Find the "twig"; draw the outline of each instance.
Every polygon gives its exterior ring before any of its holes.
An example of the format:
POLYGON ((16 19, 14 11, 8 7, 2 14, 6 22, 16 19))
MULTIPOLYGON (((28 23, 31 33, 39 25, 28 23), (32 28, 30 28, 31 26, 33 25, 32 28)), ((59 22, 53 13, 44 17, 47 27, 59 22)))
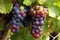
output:
POLYGON ((36 0, 36 5, 38 5, 38 0, 36 0))

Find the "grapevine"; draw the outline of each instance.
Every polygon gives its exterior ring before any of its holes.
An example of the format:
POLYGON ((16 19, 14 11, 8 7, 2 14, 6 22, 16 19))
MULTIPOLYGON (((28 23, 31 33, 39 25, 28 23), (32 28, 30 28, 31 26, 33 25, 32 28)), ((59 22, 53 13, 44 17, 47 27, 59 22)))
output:
POLYGON ((0 0, 0 40, 60 40, 60 1, 58 0, 0 0))

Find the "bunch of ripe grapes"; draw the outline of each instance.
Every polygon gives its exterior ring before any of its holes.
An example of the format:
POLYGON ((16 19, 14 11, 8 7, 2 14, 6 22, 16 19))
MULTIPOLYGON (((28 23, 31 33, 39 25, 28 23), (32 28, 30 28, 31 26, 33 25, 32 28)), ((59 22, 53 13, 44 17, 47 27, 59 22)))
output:
POLYGON ((20 26, 21 26, 21 21, 23 21, 26 16, 27 11, 26 7, 20 6, 19 2, 18 4, 17 2, 14 6, 12 14, 13 14, 13 16, 10 22, 10 25, 9 25, 12 32, 17 32, 18 31, 20 26), (22 7, 22 9, 19 8, 22 7))
POLYGON ((32 27, 31 32, 32 36, 36 38, 36 39, 40 37, 41 37, 42 33, 42 28, 44 24, 44 22, 46 18, 46 16, 48 12, 47 8, 45 8, 42 6, 37 5, 33 7, 30 8, 25 6, 24 7, 19 4, 20 3, 15 3, 15 4, 13 8, 13 13, 12 11, 13 16, 11 20, 9 25, 12 32, 16 32, 20 29, 18 28, 21 27, 21 23, 23 23, 24 26, 28 26, 31 22, 32 23, 32 27))
POLYGON ((36 39, 40 37, 41 37, 42 33, 42 28, 44 24, 44 22, 46 18, 46 16, 48 12, 48 10, 42 6, 37 5, 35 6, 30 9, 30 13, 32 20, 32 28, 31 32, 32 36, 36 38, 36 39))

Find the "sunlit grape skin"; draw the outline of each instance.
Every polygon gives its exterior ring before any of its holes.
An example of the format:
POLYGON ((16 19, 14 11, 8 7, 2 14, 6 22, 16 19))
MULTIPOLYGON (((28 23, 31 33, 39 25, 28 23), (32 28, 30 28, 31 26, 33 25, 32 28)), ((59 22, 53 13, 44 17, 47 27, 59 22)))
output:
POLYGON ((42 6, 37 5, 35 6, 30 9, 30 13, 32 20, 32 29, 30 29, 34 31, 31 31, 32 36, 36 39, 37 39, 42 36, 42 27, 44 24, 45 19, 48 12, 47 9, 42 6), (46 10, 45 11, 45 9, 46 9, 46 10), (33 12, 34 11, 36 12, 33 12), (34 33, 33 34, 33 32, 34 32, 34 33))

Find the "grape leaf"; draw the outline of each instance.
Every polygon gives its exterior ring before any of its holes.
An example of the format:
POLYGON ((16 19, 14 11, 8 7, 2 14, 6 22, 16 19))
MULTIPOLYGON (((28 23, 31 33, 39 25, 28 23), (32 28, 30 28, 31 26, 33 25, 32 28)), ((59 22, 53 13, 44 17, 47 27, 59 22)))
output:
POLYGON ((29 6, 34 2, 36 1, 34 0, 24 0, 23 3, 24 4, 27 6, 29 6))
POLYGON ((60 21, 57 20, 57 18, 53 18, 52 20, 52 24, 50 28, 50 31, 53 32, 55 31, 60 32, 60 21))
POLYGON ((56 0, 46 0, 46 5, 49 7, 51 7, 55 1, 56 0))
POLYGON ((38 0, 39 5, 40 4, 42 4, 46 1, 44 0, 38 0))
POLYGON ((4 14, 8 14, 10 11, 11 13, 11 11, 13 7, 13 4, 9 1, 11 0, 1 0, 0 3, 0 13, 4 14))
POLYGON ((54 5, 60 8, 60 0, 59 2, 55 2, 54 5))
POLYGON ((60 16, 59 17, 58 15, 57 20, 60 20, 60 16))
POLYGON ((59 8, 55 6, 50 7, 48 8, 49 14, 49 16, 54 18, 59 15, 59 8))
POLYGON ((51 32, 49 33, 56 31, 57 29, 57 24, 58 20, 55 18, 53 18, 51 22, 52 26, 51 24, 50 30, 51 32))
POLYGON ((60 40, 60 34, 59 32, 58 39, 59 40, 60 40))
POLYGON ((57 23, 57 32, 60 32, 60 19, 57 23))

